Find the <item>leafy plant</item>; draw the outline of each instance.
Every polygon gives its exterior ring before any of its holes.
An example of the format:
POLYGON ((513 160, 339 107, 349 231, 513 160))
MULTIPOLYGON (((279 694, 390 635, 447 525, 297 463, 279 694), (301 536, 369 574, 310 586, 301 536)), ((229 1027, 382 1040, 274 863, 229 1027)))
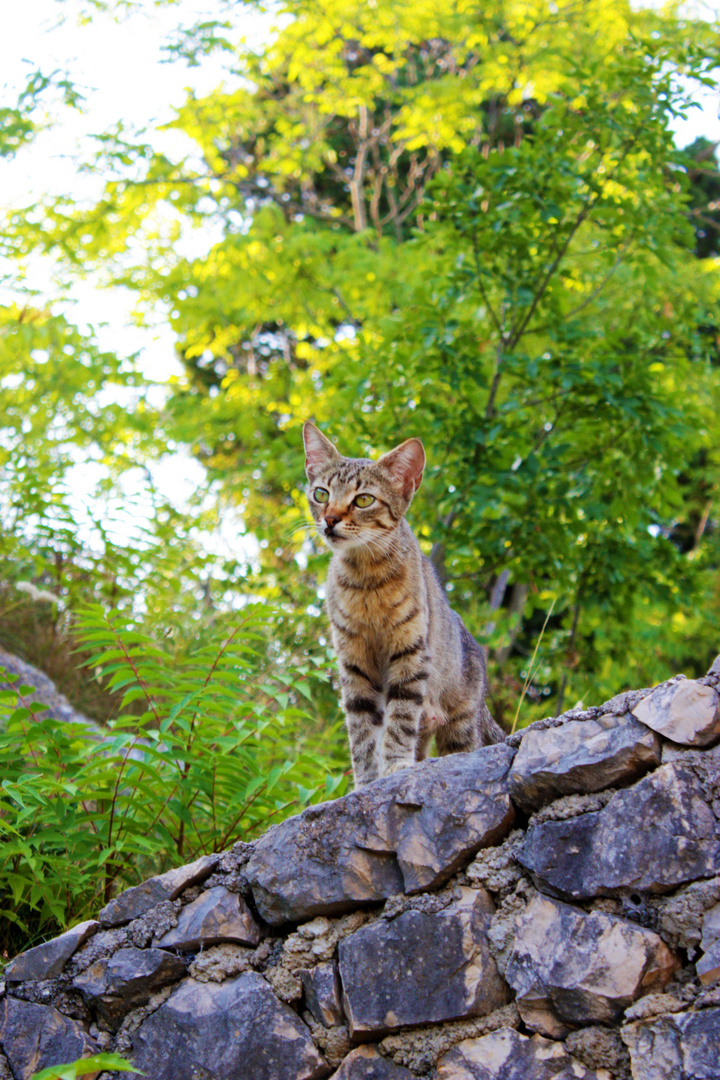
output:
POLYGON ((120 889, 170 867, 248 839, 307 803, 343 793, 347 784, 344 742, 336 729, 320 725, 312 710, 312 686, 325 677, 320 660, 300 662, 273 637, 273 613, 263 605, 251 605, 240 615, 185 634, 170 629, 164 638, 151 637, 120 612, 108 614, 98 605, 79 614, 76 634, 84 650, 94 650, 86 663, 89 676, 101 679, 122 696, 120 715, 106 727, 55 720, 28 699, 32 688, 16 685, 0 694, 0 776, 0 911, 10 929, 13 924, 26 937, 85 918, 120 889))
POLYGON ((116 1072, 132 1072, 142 1077, 146 1074, 135 1068, 129 1061, 117 1054, 111 1053, 102 1053, 86 1058, 77 1060, 71 1064, 52 1066, 33 1074, 30 1080, 76 1080, 76 1078, 96 1073, 102 1070, 112 1070, 116 1072))

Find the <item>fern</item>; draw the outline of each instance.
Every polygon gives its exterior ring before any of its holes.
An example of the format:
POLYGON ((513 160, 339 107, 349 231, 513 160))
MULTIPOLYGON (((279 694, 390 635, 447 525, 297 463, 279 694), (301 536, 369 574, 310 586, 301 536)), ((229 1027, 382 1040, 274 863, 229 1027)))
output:
POLYGON ((17 928, 0 943, 6 950, 19 932, 26 939, 87 917, 119 890, 163 870, 257 835, 273 822, 311 802, 345 791, 344 742, 337 729, 320 725, 311 710, 313 682, 325 676, 311 661, 293 663, 291 655, 273 654, 272 610, 253 604, 234 625, 221 620, 186 637, 173 632, 160 639, 149 636, 122 613, 108 614, 97 605, 78 614, 76 632, 89 673, 123 696, 119 714, 106 728, 52 719, 28 699, 32 689, 16 685, 0 694, 0 914, 17 928))

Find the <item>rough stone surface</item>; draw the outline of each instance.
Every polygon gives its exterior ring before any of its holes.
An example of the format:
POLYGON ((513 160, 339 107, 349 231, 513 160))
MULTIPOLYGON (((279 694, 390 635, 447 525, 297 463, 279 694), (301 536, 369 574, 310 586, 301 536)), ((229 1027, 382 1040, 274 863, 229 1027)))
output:
POLYGON ((593 1070, 606 1070, 614 1080, 631 1080, 630 1061, 629 1053, 618 1031, 602 1026, 589 1026, 571 1033, 565 1041, 567 1051, 584 1065, 593 1070))
POLYGON ((137 918, 143 915, 156 905, 164 901, 173 900, 186 888, 206 879, 214 870, 220 860, 218 855, 202 856, 191 864, 152 878, 141 884, 128 889, 112 900, 99 912, 99 919, 104 927, 113 927, 137 918))
POLYGON ((705 912, 702 927, 702 937, 701 946, 703 954, 696 966, 698 975, 703 985, 710 985, 720 981, 720 902, 705 912))
POLYGON ((377 921, 351 935, 340 944, 339 954, 344 1010, 349 1020, 351 1035, 383 1034, 404 1026, 486 1014, 505 1004, 508 999, 508 990, 498 971, 487 944, 486 931, 492 911, 492 901, 485 890, 462 889, 458 900, 435 914, 428 915, 411 909, 392 921, 377 921))
POLYGON ((610 1023, 619 1019, 625 1008, 641 994, 662 989, 680 964, 657 934, 617 918, 598 912, 588 914, 577 908, 538 894, 517 921, 515 943, 504 975, 516 992, 519 1011, 527 1027, 554 1038, 563 1037, 575 1026, 596 1022, 610 1023))
POLYGON ((704 781, 693 761, 678 761, 661 767, 629 789, 617 792, 602 810, 560 822, 551 821, 532 826, 518 855, 519 862, 529 870, 541 889, 560 897, 580 899, 601 895, 618 888, 664 892, 679 884, 718 873, 720 869, 720 832, 704 781), (661 821, 663 827, 648 827, 661 821))
POLYGON ((720 1075, 720 1008, 709 1008, 696 1012, 677 1013, 627 1025, 621 1032, 630 1052, 633 1080, 717 1080, 720 1075))
POLYGON ((258 842, 246 870, 258 911, 266 921, 275 924, 348 909, 359 903, 384 899, 396 893, 436 888, 481 848, 503 840, 515 818, 507 787, 507 774, 515 753, 502 743, 470 753, 430 760, 386 778, 334 802, 313 807, 271 829, 258 842))
MULTIPOLYGON (((0 984, 0 1080, 28 1080, 36 1068, 100 1050, 129 1056, 153 1080, 320 1080, 336 1072, 340 1080, 572 1080, 720 1080, 720 827, 720 749, 675 743, 629 715, 649 698, 670 697, 676 723, 701 729, 682 676, 659 689, 624 692, 604 704, 542 720, 496 747, 421 764, 284 823, 261 838, 153 879, 113 900, 84 944, 81 927, 15 959, 0 984), (639 766, 631 761, 638 744, 656 748, 639 766), (528 1037, 528 1025, 557 1038, 528 1037)), ((720 691, 720 657, 708 676, 696 681, 701 701, 720 691)))
POLYGON ((340 981, 336 961, 328 962, 311 969, 306 969, 299 972, 303 988, 306 1006, 314 1017, 326 1027, 339 1026, 343 1021, 340 981))
POLYGON ((99 929, 100 923, 95 920, 88 920, 70 929, 54 939, 39 945, 18 955, 4 970, 4 979, 9 983, 28 981, 39 981, 53 978, 61 973, 66 963, 81 945, 99 929))
POLYGON ((253 1080, 311 1080, 328 1075, 329 1069, 312 1042, 307 1028, 291 1009, 277 1001, 264 979, 256 973, 249 972, 218 985, 186 980, 155 1013, 142 1024, 133 1038, 132 1062, 155 1080, 229 1080, 251 1076, 253 1080))
POLYGON ((707 746, 717 741, 720 736, 720 697, 714 688, 696 681, 684 680, 662 684, 635 706, 633 713, 643 724, 676 743, 688 746, 707 746))
MULTIPOLYGON (((54 1008, 5 997, 0 1003, 0 1048, 7 1058, 15 1080, 28 1080, 36 1072, 53 1065, 66 1064, 82 1057, 87 1057, 97 1050, 97 1046, 80 1025, 64 1016, 54 1008)), ((88 1078, 92 1080, 97 1073, 88 1078)))
POLYGON ((406 1069, 383 1057, 372 1047, 360 1047, 349 1054, 338 1071, 332 1075, 331 1080, 413 1080, 412 1074, 406 1069))
POLYGON ((196 950, 201 947, 227 942, 254 946, 259 943, 262 932, 242 897, 220 885, 203 892, 191 903, 181 910, 176 926, 153 943, 160 948, 175 948, 183 950, 196 950))
POLYGON ((537 1035, 529 1038, 511 1030, 502 1030, 479 1039, 465 1040, 441 1058, 436 1080, 612 1080, 609 1073, 602 1071, 595 1072, 588 1069, 568 1054, 561 1044, 549 1041, 537 1035))
POLYGON ((405 1066, 421 1077, 434 1073, 435 1064, 439 1058, 451 1048, 468 1038, 478 1038, 503 1028, 518 1028, 521 1022, 515 1004, 511 1003, 483 1017, 434 1025, 425 1025, 386 1037, 380 1044, 381 1052, 398 1064, 405 1066))
POLYGON ((703 928, 706 912, 720 901, 720 876, 709 879, 698 881, 679 889, 673 895, 651 898, 651 904, 654 911, 658 930, 671 947, 687 950, 690 959, 694 958, 703 936, 703 928))
POLYGON ((146 1004, 154 992, 182 978, 186 970, 185 960, 158 949, 137 949, 132 947, 118 950, 112 957, 98 961, 73 980, 73 984, 96 1009, 107 1025, 114 1026, 135 1006, 146 1004))
POLYGON ((660 764, 660 742, 655 734, 629 714, 617 716, 606 712, 596 719, 570 722, 559 728, 532 730, 523 738, 509 774, 510 795, 523 810, 537 809, 560 796, 577 793, 594 793, 616 785, 626 783, 660 764))
POLYGON ((314 1018, 310 1012, 306 1010, 302 1014, 302 1018, 309 1030, 314 1043, 331 1068, 337 1068, 343 1061, 352 1048, 347 1027, 343 1025, 328 1028, 314 1018))

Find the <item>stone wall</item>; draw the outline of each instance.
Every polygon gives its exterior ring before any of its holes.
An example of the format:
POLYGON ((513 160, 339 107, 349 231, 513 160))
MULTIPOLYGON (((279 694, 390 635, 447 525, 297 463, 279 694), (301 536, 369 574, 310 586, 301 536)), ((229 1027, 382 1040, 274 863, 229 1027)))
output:
POLYGON ((709 1080, 720 1075, 720 756, 720 657, 705 679, 676 677, 658 688, 623 694, 600 706, 539 722, 497 746, 423 763, 336 801, 317 806, 270 829, 261 839, 165 873, 116 897, 92 920, 15 958, 0 981, 0 1080, 28 1080, 35 1070, 103 1050, 125 1054, 152 1080, 413 1080, 709 1080))

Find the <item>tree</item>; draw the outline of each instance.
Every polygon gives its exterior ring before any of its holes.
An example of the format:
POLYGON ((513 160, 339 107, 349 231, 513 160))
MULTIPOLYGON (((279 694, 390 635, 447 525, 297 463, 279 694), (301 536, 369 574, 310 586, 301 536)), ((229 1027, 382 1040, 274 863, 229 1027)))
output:
POLYGON ((79 272, 89 268, 136 290, 140 305, 167 304, 187 376, 171 390, 165 432, 195 452, 263 545, 259 589, 282 602, 301 642, 316 635, 320 555, 302 535, 300 426, 312 416, 352 454, 383 450, 410 433, 424 437, 432 463, 413 515, 415 527, 473 630, 493 648, 497 712, 513 718, 519 681, 553 602, 531 695, 555 692, 557 707, 659 677, 671 662, 699 672, 711 652, 719 612, 709 584, 718 558, 709 506, 717 476, 717 371, 713 335, 718 295, 714 264, 696 258, 689 159, 673 146, 669 121, 688 107, 688 83, 709 80, 714 58, 711 27, 673 13, 631 9, 627 3, 439 1, 289 2, 288 19, 259 55, 239 46, 233 83, 202 99, 190 96, 175 123, 196 141, 200 157, 173 162, 147 142, 106 135, 96 163, 109 175, 103 200, 88 210, 58 202, 16 219, 17 246, 59 247, 79 272), (185 260, 173 252, 176 230, 209 219, 222 227, 223 237, 203 258, 185 260), (685 521, 698 539, 690 551, 671 541, 685 521), (652 625, 652 647, 632 648, 652 625), (692 627, 675 619, 692 610, 692 627))

